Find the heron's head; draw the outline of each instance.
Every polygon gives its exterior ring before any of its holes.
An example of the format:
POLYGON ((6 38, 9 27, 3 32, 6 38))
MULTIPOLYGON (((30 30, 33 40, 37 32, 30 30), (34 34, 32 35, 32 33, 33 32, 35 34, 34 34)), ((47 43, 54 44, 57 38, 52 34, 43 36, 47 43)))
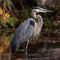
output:
POLYGON ((48 12, 53 12, 53 11, 41 8, 41 7, 38 6, 34 8, 34 11, 37 12, 47 13, 48 12))

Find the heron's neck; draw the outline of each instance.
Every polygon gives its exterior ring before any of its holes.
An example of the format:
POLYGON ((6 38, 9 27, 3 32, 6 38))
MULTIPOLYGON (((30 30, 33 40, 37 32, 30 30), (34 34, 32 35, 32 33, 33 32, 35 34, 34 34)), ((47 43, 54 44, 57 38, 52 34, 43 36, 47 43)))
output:
POLYGON ((43 20, 41 16, 39 15, 37 15, 37 18, 38 22, 37 23, 39 27, 42 27, 43 23, 43 20))
POLYGON ((31 12, 32 19, 33 17, 36 21, 37 20, 37 16, 35 11, 33 9, 31 12))
POLYGON ((41 27, 42 27, 43 23, 43 20, 41 16, 40 15, 36 15, 36 13, 33 9, 31 13, 32 18, 34 18, 35 19, 38 26, 41 27))
POLYGON ((40 15, 36 15, 36 13, 33 9, 31 13, 32 18, 34 18, 39 25, 42 25, 43 21, 42 17, 40 15))
POLYGON ((39 15, 37 15, 37 20, 36 24, 37 22, 37 27, 36 27, 39 35, 39 32, 40 34, 43 24, 43 20, 41 16, 39 15))

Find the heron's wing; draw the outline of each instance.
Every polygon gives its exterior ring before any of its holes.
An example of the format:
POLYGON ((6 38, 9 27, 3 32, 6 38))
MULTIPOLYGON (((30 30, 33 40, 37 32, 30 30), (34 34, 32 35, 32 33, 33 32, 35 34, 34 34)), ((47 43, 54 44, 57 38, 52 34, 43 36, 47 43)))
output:
POLYGON ((19 26, 16 31, 13 39, 15 42, 16 48, 19 48, 21 43, 23 43, 30 39, 32 37, 34 30, 32 29, 34 29, 32 25, 29 24, 29 22, 25 22, 19 26))

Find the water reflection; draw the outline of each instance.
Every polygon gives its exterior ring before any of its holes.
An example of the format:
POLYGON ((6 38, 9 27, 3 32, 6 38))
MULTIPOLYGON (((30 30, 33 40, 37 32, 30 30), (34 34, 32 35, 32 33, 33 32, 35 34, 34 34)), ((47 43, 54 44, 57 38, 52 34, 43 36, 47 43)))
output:
MULTIPOLYGON (((10 42, 11 42, 14 35, 14 32, 2 32, 4 33, 0 35, 0 52, 2 52, 7 49, 10 44, 10 42)), ((41 47, 41 42, 42 44, 43 45, 46 43, 42 43, 47 41, 49 45, 49 42, 53 44, 53 41, 57 41, 57 40, 53 40, 53 38, 48 37, 43 37, 45 38, 41 37, 40 38, 37 42, 37 40, 32 40, 30 43, 30 45, 33 45, 29 47, 30 49, 28 50, 32 49, 32 46, 34 49, 36 46, 37 44, 39 49, 39 46, 41 47), (50 40, 47 39, 49 38, 50 40), (34 45, 35 43, 36 45, 34 45), (39 44, 39 45, 38 45, 38 44, 39 44), (34 46, 35 46, 35 47, 34 47, 34 46)), ((22 44, 21 49, 23 46, 23 49, 25 49, 25 45, 27 44, 22 44)), ((56 36, 54 39, 57 38, 56 36)), ((34 52, 33 49, 32 51, 34 52)), ((58 40, 58 41, 59 41, 60 40, 58 40)), ((46 45, 45 44, 45 46, 46 46, 46 45)), ((59 44, 59 46, 60 46, 60 45, 59 44)), ((37 49, 38 48, 36 48, 36 49, 37 49)), ((42 47, 43 47, 43 46, 42 46, 42 47)))
MULTIPOLYGON (((31 57, 32 55, 29 55, 29 54, 33 54, 34 55, 34 54, 42 54, 43 53, 43 54, 46 53, 48 51, 49 54, 51 54, 49 52, 51 52, 50 50, 52 49, 52 52, 54 49, 56 49, 56 48, 60 48, 60 43, 52 43, 52 42, 49 43, 46 43, 48 45, 46 46, 46 50, 44 52, 43 49, 45 48, 44 45, 46 44, 43 42, 45 40, 45 41, 50 41, 47 38, 46 39, 41 37, 38 41, 37 40, 36 41, 34 40, 30 42, 29 47, 28 47, 28 57, 31 57), (43 41, 41 42, 41 41, 43 41)), ((6 51, 9 45, 10 45, 10 43, 11 42, 14 35, 14 32, 3 32, 3 34, 0 35, 0 57, 2 56, 4 51, 6 51)), ((24 50, 17 53, 16 55, 20 53, 21 55, 20 56, 24 56, 24 50)), ((25 49, 26 43, 22 45, 22 44, 20 49, 25 49)), ((52 39, 51 41, 53 41, 52 39)), ((5 55, 6 55, 6 54, 5 55)), ((37 56, 38 56, 38 55, 37 56)), ((8 59, 7 60, 8 60, 8 59)))

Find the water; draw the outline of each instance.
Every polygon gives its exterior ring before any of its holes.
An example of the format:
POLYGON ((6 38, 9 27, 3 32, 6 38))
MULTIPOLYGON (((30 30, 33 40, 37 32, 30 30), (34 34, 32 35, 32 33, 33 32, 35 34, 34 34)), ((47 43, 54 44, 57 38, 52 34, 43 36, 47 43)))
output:
MULTIPOLYGON (((58 59, 60 56, 60 51, 59 53, 60 49, 60 43, 57 41, 59 41, 59 37, 56 37, 56 39, 54 38, 44 37, 43 39, 42 37, 38 40, 34 40, 30 41, 28 48, 28 52, 27 56, 24 54, 25 52, 26 43, 22 44, 20 50, 13 56, 12 57, 13 59, 16 58, 20 59, 21 58, 25 60, 28 59, 26 60, 30 59, 30 60, 35 58, 37 60, 38 57, 38 60, 41 59, 39 60, 47 59, 45 60, 52 59, 58 59)), ((11 60, 11 58, 10 53, 6 53, 7 50, 10 44, 10 42, 11 42, 14 35, 14 32, 2 32, 4 33, 0 35, 0 60, 11 60)))

